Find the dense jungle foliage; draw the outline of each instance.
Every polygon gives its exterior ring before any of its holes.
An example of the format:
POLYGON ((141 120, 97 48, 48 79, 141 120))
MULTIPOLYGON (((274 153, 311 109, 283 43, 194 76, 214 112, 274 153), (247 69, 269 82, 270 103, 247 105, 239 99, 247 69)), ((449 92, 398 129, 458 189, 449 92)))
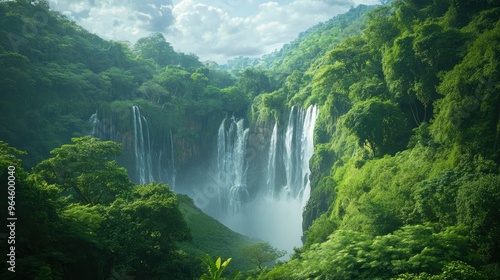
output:
POLYGON ((297 250, 293 259, 254 279, 496 279, 500 277, 500 226, 498 218, 500 213, 500 82, 500 7, 496 1, 394 1, 391 5, 380 7, 369 14, 361 35, 348 38, 329 51, 320 62, 314 61, 306 72, 296 71, 287 77, 282 88, 263 97, 263 106, 270 112, 278 112, 291 105, 322 104, 315 131, 315 154, 311 161, 313 191, 304 213, 305 246, 297 250))
MULTIPOLYGON (((239 58, 223 69, 212 63, 201 63, 195 55, 176 52, 161 34, 151 34, 131 46, 121 42, 105 41, 51 10, 45 1, 17 1, 0 2, 0 141, 0 178, 6 187, 9 166, 16 166, 18 225, 18 279, 117 279, 132 275, 139 279, 198 279, 203 273, 203 263, 197 258, 205 253, 232 259, 227 275, 235 268, 242 270, 236 279, 500 279, 500 5, 495 0, 396 0, 382 7, 359 7, 309 30, 281 50, 257 60, 239 58), (122 149, 117 143, 85 137, 92 128, 88 120, 98 107, 120 113, 137 104, 177 133, 181 159, 189 160, 199 148, 208 128, 230 113, 246 118, 253 127, 276 120, 284 124, 291 106, 305 106, 318 103, 321 111, 315 127, 315 153, 311 161, 311 197, 303 213, 304 247, 297 248, 292 258, 269 269, 259 264, 257 269, 243 260, 242 248, 249 240, 221 229, 193 205, 189 198, 175 195, 164 183, 135 186, 115 160, 122 149)), ((6 269, 6 254, 2 253, 2 280, 12 276, 6 269)), ((7 217, 7 199, 0 201, 2 217, 7 217)), ((7 242, 0 238, 3 253, 7 242)))

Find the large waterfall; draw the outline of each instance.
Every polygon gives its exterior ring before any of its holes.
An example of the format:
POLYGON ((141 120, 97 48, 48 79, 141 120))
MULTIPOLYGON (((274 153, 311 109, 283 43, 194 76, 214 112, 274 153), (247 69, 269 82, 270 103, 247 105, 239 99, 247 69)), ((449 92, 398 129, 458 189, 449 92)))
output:
MULTIPOLYGON (((206 141, 214 144, 213 159, 203 159, 191 166, 192 170, 181 170, 180 181, 176 183, 175 152, 182 147, 176 146, 175 136, 176 130, 171 127, 161 127, 162 123, 157 120, 154 126, 136 105, 129 110, 122 110, 120 115, 99 111, 92 115, 89 120, 92 126, 91 135, 106 140, 113 140, 124 144, 125 150, 124 162, 128 165, 131 179, 137 183, 161 182, 168 183, 176 192, 190 194, 197 206, 235 231, 270 243, 274 246, 292 252, 293 247, 300 247, 302 234, 302 211, 310 196, 309 161, 313 153, 313 131, 318 112, 317 106, 311 106, 306 110, 299 107, 292 107, 287 120, 273 122, 269 127, 263 126, 250 129, 245 120, 233 117, 224 119, 211 135, 217 134, 216 142, 206 141), (114 124, 113 119, 127 121, 114 124)), ((180 146, 184 143, 179 139, 180 146)))
POLYGON ((212 185, 205 188, 205 197, 208 201, 199 206, 221 221, 232 229, 248 236, 266 241, 279 248, 291 252, 294 247, 301 247, 302 227, 302 210, 310 196, 309 169, 309 161, 314 152, 313 145, 313 131, 318 112, 317 106, 311 106, 306 110, 296 107, 292 107, 286 128, 280 130, 278 123, 274 124, 268 144, 266 165, 259 168, 260 172, 251 175, 264 177, 260 181, 264 183, 252 189, 247 186, 247 176, 248 166, 254 150, 247 149, 248 129, 245 129, 243 120, 225 119, 221 124, 218 131, 217 148, 217 161, 216 168, 212 172, 212 185))
POLYGON ((276 142, 277 137, 274 135, 277 131, 276 125, 270 140, 268 160, 267 185, 265 190, 261 191, 252 204, 252 208, 257 214, 253 219, 252 236, 268 241, 273 245, 291 252, 294 247, 300 247, 302 243, 302 212, 310 196, 309 161, 314 152, 313 139, 314 126, 318 113, 317 106, 310 106, 305 112, 301 108, 292 107, 287 125, 281 143, 276 142), (286 182, 280 181, 277 175, 279 166, 284 166, 286 182), (282 157, 278 156, 278 145, 282 145, 282 157))
POLYGON ((138 106, 132 106, 133 114, 134 143, 135 159, 135 163, 136 175, 135 180, 141 184, 153 182, 159 182, 168 183, 171 189, 175 190, 176 180, 174 141, 171 129, 165 132, 155 141, 159 142, 153 147, 154 142, 151 136, 148 122, 145 116, 142 115, 138 106))

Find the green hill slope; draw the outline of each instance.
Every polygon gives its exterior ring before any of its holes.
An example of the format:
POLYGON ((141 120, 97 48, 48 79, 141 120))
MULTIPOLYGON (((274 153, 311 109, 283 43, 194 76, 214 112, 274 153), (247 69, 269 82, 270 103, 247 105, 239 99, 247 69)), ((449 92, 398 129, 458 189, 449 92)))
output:
POLYGON ((228 268, 229 271, 236 270, 242 271, 254 268, 252 264, 248 262, 241 252, 241 248, 254 242, 250 239, 231 230, 213 218, 207 215, 194 205, 193 200, 186 195, 177 195, 180 205, 180 210, 184 217, 188 226, 191 231, 192 239, 190 242, 183 243, 179 246, 191 255, 201 257, 207 254, 213 257, 222 257, 222 259, 232 258, 231 264, 228 268))

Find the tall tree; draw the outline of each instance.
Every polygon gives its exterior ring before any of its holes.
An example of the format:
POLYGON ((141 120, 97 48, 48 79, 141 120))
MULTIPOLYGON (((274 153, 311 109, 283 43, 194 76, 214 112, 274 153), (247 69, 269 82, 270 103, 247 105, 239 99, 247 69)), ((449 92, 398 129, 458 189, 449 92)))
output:
POLYGON ((268 243, 264 242, 260 242, 244 247, 241 252, 247 257, 249 261, 255 265, 261 270, 268 264, 273 264, 278 259, 282 257, 286 254, 286 251, 280 250, 272 246, 268 243))
POLYGON ((50 184, 54 184, 63 191, 75 194, 77 200, 85 204, 95 205, 96 204, 108 204, 115 200, 117 196, 126 192, 132 188, 132 184, 128 178, 125 168, 119 167, 116 161, 111 159, 120 154, 120 144, 110 141, 101 141, 86 135, 86 137, 72 139, 73 144, 66 144, 58 148, 54 149, 51 153, 53 157, 43 161, 34 168, 35 173, 50 184))
POLYGON ((172 46, 166 41, 164 36, 160 33, 154 33, 146 37, 139 39, 134 46, 134 50, 142 57, 148 59, 152 59, 158 66, 163 67, 170 65, 175 65, 179 63, 177 54, 174 50, 172 46))
POLYGON ((374 156, 382 156, 386 154, 392 154, 405 147, 408 136, 408 129, 404 116, 397 106, 397 105, 389 101, 383 102, 376 99, 370 99, 370 100, 357 104, 346 114, 344 125, 358 136, 360 146, 368 146, 371 150, 374 156))

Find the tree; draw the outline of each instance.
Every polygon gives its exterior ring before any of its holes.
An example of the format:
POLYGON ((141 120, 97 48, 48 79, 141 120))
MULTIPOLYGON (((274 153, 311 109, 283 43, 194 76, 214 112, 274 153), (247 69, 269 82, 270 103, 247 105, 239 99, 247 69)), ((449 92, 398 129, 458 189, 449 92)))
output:
POLYGON ((223 110, 230 112, 243 112, 248 105, 249 101, 247 96, 236 86, 231 86, 221 90, 221 94, 220 98, 223 103, 223 110))
POLYGON ((109 256, 108 262, 114 264, 114 268, 136 275, 140 279, 163 279, 166 274, 174 279, 181 279, 191 269, 181 260, 185 259, 184 253, 177 248, 177 242, 190 241, 191 237, 190 231, 179 209, 179 203, 176 196, 166 184, 153 183, 137 186, 128 195, 116 199, 105 211, 100 236, 105 239, 108 246, 109 256))
POLYGON ((422 61, 417 58, 413 48, 415 35, 405 34, 397 38, 394 42, 391 48, 386 48, 382 60, 385 79, 389 90, 400 104, 409 106, 415 124, 418 125, 425 120, 425 106, 430 105, 431 100, 427 96, 428 92, 419 90, 423 87, 422 83, 417 89, 416 82, 419 82, 423 76, 429 74, 427 67, 422 61), (426 94, 418 97, 418 92, 426 94))
POLYGON ((278 258, 285 257, 286 251, 278 249, 265 242, 260 242, 244 247, 241 252, 247 257, 249 261, 257 266, 261 271, 266 264, 274 263, 278 258))
POLYGON ((134 46, 134 50, 142 57, 148 59, 152 59, 158 66, 163 67, 170 65, 174 65, 178 63, 178 54, 174 50, 172 46, 165 40, 164 36, 160 33, 154 33, 146 37, 139 39, 134 46))
MULTIPOLYGON (((15 243, 8 242, 5 238, 5 243, 0 245, 0 251, 8 253, 7 249, 12 245, 16 248, 16 268, 24 267, 21 269, 17 269, 15 274, 7 270, 7 262, 10 258, 5 254, 0 255, 0 260, 3 264, 0 274, 0 279, 58 279, 63 274, 63 270, 67 270, 66 264, 71 260, 79 259, 93 251, 93 244, 86 243, 78 249, 78 254, 67 254, 69 247, 75 248, 75 242, 67 243, 68 237, 73 237, 77 235, 71 222, 63 220, 60 214, 61 210, 54 201, 54 196, 58 196, 59 192, 52 187, 33 180, 21 167, 21 162, 16 156, 25 154, 0 140, 0 181, 5 184, 4 192, 8 197, 3 196, 0 202, 0 216, 18 218, 15 222, 16 235, 15 243), (16 184, 7 184, 8 180, 16 184), (13 192, 7 194, 8 190, 13 192)), ((0 233, 7 235, 7 226, 6 229, 0 229, 0 233)), ((95 277, 88 277, 94 279, 95 277)))
POLYGON ((499 86, 500 72, 499 54, 500 50, 500 27, 482 33, 471 45, 467 54, 461 62, 443 76, 443 80, 437 89, 444 97, 436 102, 436 116, 431 131, 437 142, 443 144, 457 144, 472 154, 480 154, 486 158, 494 158, 497 162, 500 158, 500 104, 499 86))
POLYGON ((362 146, 368 145, 374 156, 382 156, 386 154, 394 153, 405 147, 408 134, 406 122, 402 113, 397 106, 397 105, 389 101, 383 102, 377 99, 372 99, 359 103, 346 114, 344 125, 353 132, 359 139, 359 145, 362 146))
POLYGON ((272 92, 273 88, 271 82, 271 80, 268 75, 264 71, 253 68, 248 68, 242 73, 238 83, 239 88, 250 97, 253 97, 266 92, 272 92))
POLYGON ((414 210, 411 216, 413 216, 420 222, 438 222, 443 225, 451 225, 456 223, 456 200, 459 182, 459 174, 456 172, 448 169, 431 179, 423 181, 415 185, 415 190, 412 195, 415 202, 414 210))
POLYGON ((487 262, 499 264, 500 260, 500 223, 498 217, 500 210, 500 175, 484 174, 478 173, 476 179, 468 180, 463 182, 458 191, 456 202, 458 221, 471 227, 470 235, 472 240, 478 247, 478 251, 487 262))
POLYGON ((118 166, 117 162, 110 158, 120 155, 120 144, 110 141, 101 141, 96 138, 86 137, 72 139, 73 144, 66 144, 51 151, 53 157, 43 161, 34 168, 35 176, 39 176, 49 184, 53 184, 63 191, 69 194, 75 193, 77 200, 83 203, 92 205, 101 204, 108 204, 115 200, 117 196, 124 193, 132 188, 132 184, 128 178, 125 168, 118 166))

